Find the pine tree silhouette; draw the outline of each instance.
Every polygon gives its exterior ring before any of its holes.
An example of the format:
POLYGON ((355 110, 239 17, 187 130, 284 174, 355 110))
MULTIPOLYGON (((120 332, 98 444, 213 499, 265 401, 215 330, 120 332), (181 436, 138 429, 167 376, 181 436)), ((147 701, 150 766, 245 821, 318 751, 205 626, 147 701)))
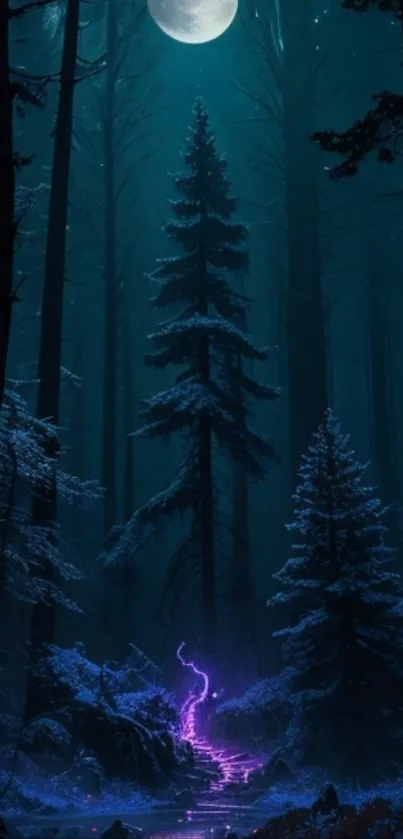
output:
POLYGON ((402 588, 400 577, 394 570, 394 551, 385 544, 387 530, 384 523, 384 510, 373 489, 364 482, 365 465, 360 464, 348 446, 348 437, 341 434, 338 422, 329 409, 299 470, 299 483, 295 496, 295 520, 289 528, 294 537, 293 556, 275 576, 282 590, 268 603, 282 611, 288 625, 274 633, 283 639, 283 650, 286 663, 293 668, 292 687, 295 703, 295 717, 290 733, 305 760, 337 773, 339 777, 363 780, 376 776, 378 770, 389 771, 400 747, 402 670, 401 665, 403 626, 401 606, 402 588))

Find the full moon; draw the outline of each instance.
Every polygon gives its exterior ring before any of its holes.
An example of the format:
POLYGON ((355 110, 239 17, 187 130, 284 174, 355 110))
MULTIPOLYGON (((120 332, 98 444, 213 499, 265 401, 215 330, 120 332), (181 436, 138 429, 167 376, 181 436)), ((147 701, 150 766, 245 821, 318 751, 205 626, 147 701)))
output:
POLYGON ((154 21, 165 34, 178 41, 190 44, 202 44, 213 40, 221 36, 229 27, 235 18, 238 8, 238 0, 147 0, 149 12, 154 21))

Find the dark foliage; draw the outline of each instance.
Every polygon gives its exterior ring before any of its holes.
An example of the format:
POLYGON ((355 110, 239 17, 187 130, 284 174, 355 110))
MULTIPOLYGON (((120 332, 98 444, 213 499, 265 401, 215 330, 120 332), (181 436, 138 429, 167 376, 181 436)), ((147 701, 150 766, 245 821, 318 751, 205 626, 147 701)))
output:
POLYGON ((227 742, 251 749, 259 750, 283 739, 283 736, 291 715, 291 705, 288 690, 287 671, 280 676, 272 676, 250 687, 242 696, 222 702, 217 706, 212 722, 212 735, 220 742, 227 742))
POLYGON ((176 710, 168 693, 161 688, 153 686, 144 687, 144 680, 129 664, 121 667, 109 665, 101 667, 88 660, 81 644, 72 649, 50 648, 48 656, 39 664, 41 682, 52 697, 52 707, 47 716, 35 719, 24 729, 21 745, 26 754, 62 759, 66 762, 68 771, 76 775, 79 781, 88 778, 88 773, 101 779, 133 780, 145 788, 156 790, 170 783, 174 773, 189 771, 192 765, 192 753, 188 745, 180 742, 176 710))
POLYGON ((403 133, 403 96, 386 91, 372 96, 377 103, 375 108, 371 109, 362 120, 357 121, 353 126, 340 133, 332 130, 316 132, 310 136, 316 142, 326 151, 344 156, 344 161, 330 170, 330 178, 337 180, 343 177, 355 175, 360 164, 370 153, 377 152, 378 161, 391 164, 402 151, 401 144, 403 133))
POLYGON ((15 598, 33 603, 53 597, 55 601, 69 608, 78 608, 62 593, 61 580, 80 579, 82 575, 69 560, 65 546, 58 542, 59 529, 56 524, 47 522, 42 526, 36 525, 31 519, 29 505, 33 498, 45 496, 54 482, 61 499, 70 504, 86 504, 100 497, 102 493, 96 481, 84 481, 64 471, 59 457, 60 449, 60 429, 46 419, 37 419, 30 413, 27 402, 21 394, 20 382, 11 382, 6 390, 0 417, 0 597, 6 592, 15 598), (44 562, 51 564, 57 575, 57 582, 52 585, 41 578, 41 571, 44 562))
POLYGON ((117 562, 136 553, 161 519, 189 511, 193 519, 191 532, 185 544, 176 554, 171 565, 172 577, 191 562, 195 567, 201 554, 203 567, 210 567, 210 578, 204 589, 211 587, 211 598, 214 599, 211 570, 214 566, 214 479, 212 471, 213 449, 214 444, 231 460, 242 462, 253 477, 260 480, 264 475, 265 460, 274 456, 271 440, 248 424, 251 414, 248 398, 273 399, 277 396, 277 389, 256 381, 243 371, 240 362, 244 360, 266 360, 267 354, 257 348, 243 327, 246 298, 231 288, 228 279, 230 273, 239 274, 248 269, 248 257, 242 246, 247 234, 246 226, 232 220, 236 207, 225 159, 217 152, 215 140, 203 102, 197 99, 194 109, 194 119, 184 156, 187 171, 176 175, 175 182, 180 198, 170 202, 175 218, 164 226, 166 233, 180 248, 180 255, 161 259, 152 277, 157 289, 153 302, 156 308, 181 307, 177 314, 159 325, 158 330, 150 337, 155 351, 146 357, 146 362, 155 369, 179 366, 175 385, 145 401, 142 414, 143 424, 136 434, 149 438, 168 438, 174 433, 181 432, 185 450, 183 461, 172 484, 133 515, 108 557, 108 562, 117 562))
POLYGON ((282 589, 269 603, 284 612, 287 626, 274 634, 284 639, 284 659, 295 669, 290 684, 296 711, 289 735, 301 758, 322 768, 330 768, 341 778, 373 780, 380 771, 392 773, 400 750, 402 730, 401 711, 403 627, 401 607, 402 589, 400 577, 394 570, 394 553, 385 543, 387 532, 384 522, 384 511, 372 488, 364 483, 365 466, 357 462, 348 447, 348 437, 342 435, 333 413, 329 410, 299 471, 299 483, 295 496, 295 521, 289 528, 296 538, 293 556, 275 576, 282 589))

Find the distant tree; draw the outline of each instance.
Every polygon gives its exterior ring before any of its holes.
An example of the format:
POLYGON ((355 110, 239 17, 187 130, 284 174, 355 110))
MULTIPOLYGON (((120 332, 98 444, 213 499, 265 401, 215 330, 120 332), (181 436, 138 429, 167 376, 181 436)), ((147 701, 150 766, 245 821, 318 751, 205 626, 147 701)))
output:
POLYGON ((247 253, 240 247, 247 234, 245 226, 231 220, 236 210, 236 203, 231 193, 231 183, 226 176, 227 162, 218 154, 203 100, 197 99, 194 108, 194 119, 184 156, 188 171, 174 176, 180 198, 171 203, 176 218, 165 226, 166 234, 181 247, 182 254, 162 259, 152 277, 159 287, 153 303, 157 308, 181 306, 179 313, 161 325, 151 337, 155 350, 145 361, 157 370, 172 365, 181 367, 175 384, 145 402, 143 413, 144 424, 137 433, 148 438, 168 437, 175 432, 182 432, 185 442, 185 454, 174 482, 134 514, 109 557, 110 562, 136 551, 161 517, 191 511, 193 522, 182 550, 177 551, 172 562, 181 571, 190 557, 199 559, 201 570, 201 604, 205 649, 211 650, 216 639, 217 627, 217 605, 216 584, 218 548, 216 540, 216 489, 213 475, 214 443, 233 460, 242 461, 254 478, 261 479, 264 474, 263 459, 273 457, 272 445, 267 436, 252 429, 245 419, 244 405, 233 396, 235 387, 257 398, 273 398, 278 391, 256 382, 240 369, 237 358, 266 360, 266 353, 257 349, 243 328, 234 324, 242 317, 244 298, 230 289, 227 273, 245 271, 248 265, 247 253))
MULTIPOLYGON (((130 497, 134 492, 134 439, 128 434, 133 430, 135 419, 133 394, 136 384, 133 374, 133 331, 128 331, 128 317, 134 327, 135 313, 130 311, 132 295, 133 228, 139 236, 138 223, 133 223, 139 204, 139 173, 142 163, 153 154, 157 145, 150 128, 162 87, 152 81, 156 54, 145 27, 146 7, 142 0, 108 0, 105 4, 105 45, 107 69, 90 87, 91 97, 87 97, 81 110, 78 132, 82 153, 74 168, 74 190, 81 222, 78 229, 85 231, 87 248, 94 252, 97 260, 96 270, 101 270, 104 336, 103 348, 101 434, 101 481, 105 489, 102 525, 102 542, 107 545, 113 526, 125 519, 118 507, 119 489, 118 476, 123 473, 122 500, 123 513, 130 502, 130 515, 134 507, 130 497), (122 384, 124 398, 124 424, 131 423, 124 437, 124 452, 120 448, 118 437, 119 389, 122 384), (123 470, 118 468, 121 458, 124 464, 123 470)), ((127 647, 126 605, 121 609, 120 598, 126 604, 134 594, 129 579, 107 573, 102 584, 100 620, 104 651, 111 656, 120 655, 120 636, 127 647)))
POLYGON ((140 26, 145 4, 107 0, 106 45, 108 67, 105 79, 105 89, 101 107, 101 135, 104 181, 104 288, 105 310, 105 349, 103 373, 103 406, 102 419, 103 429, 101 461, 102 465, 102 482, 106 489, 103 528, 103 539, 108 537, 112 528, 118 522, 116 465, 117 459, 117 436, 116 432, 117 412, 119 293, 119 285, 126 278, 121 274, 125 269, 118 257, 119 232, 120 224, 119 212, 124 206, 126 213, 130 212, 137 187, 133 182, 135 159, 128 159, 127 152, 132 151, 141 122, 139 96, 132 86, 142 74, 138 68, 138 55, 140 48, 140 26), (134 68, 133 55, 137 62, 134 68))
POLYGON ((384 510, 373 489, 364 483, 365 465, 360 464, 348 447, 348 437, 342 435, 332 411, 328 410, 307 455, 303 458, 295 498, 295 520, 289 528, 294 537, 293 556, 275 576, 282 590, 268 602, 283 611, 288 625, 274 634, 284 639, 284 658, 293 669, 291 688, 295 705, 294 729, 291 733, 304 760, 339 773, 340 777, 367 780, 369 774, 391 769, 402 731, 397 709, 401 707, 403 627, 401 600, 403 592, 400 577, 394 571, 394 552, 385 543, 387 532, 384 522, 384 510))
POLYGON ((10 336, 12 309, 18 298, 18 288, 14 288, 14 251, 19 224, 21 220, 16 189, 16 175, 31 162, 31 158, 18 153, 14 143, 15 125, 15 114, 23 115, 26 103, 42 109, 46 100, 46 87, 48 79, 36 79, 20 68, 15 68, 11 66, 10 51, 15 21, 21 18, 29 11, 55 2, 55 0, 38 0, 13 6, 6 0, 2 0, 0 15, 0 174, 1 191, 0 212, 0 263, 1 267, 0 284, 0 405, 2 404, 6 378, 6 369, 10 336))
MULTIPOLYGON (((259 169, 259 177, 266 163, 273 172, 280 201, 273 202, 271 185, 270 198, 264 204, 272 217, 274 203, 278 203, 282 211, 278 220, 279 242, 284 241, 284 257, 279 286, 278 305, 281 336, 280 343, 285 339, 288 391, 288 416, 286 426, 289 434, 288 447, 293 482, 301 456, 319 423, 328 402, 326 329, 323 281, 324 277, 323 210, 318 152, 309 140, 309 133, 317 122, 317 112, 323 90, 321 70, 324 59, 324 49, 318 50, 321 27, 317 22, 314 0, 293 4, 286 0, 269 3, 264 0, 251 0, 245 6, 245 29, 257 61, 258 84, 251 89, 236 83, 237 89, 249 98, 255 109, 248 120, 254 132, 267 130, 254 149, 254 166, 259 169), (312 398, 306 399, 307 388, 312 398)), ((268 282, 273 283, 272 271, 268 282)))
MULTIPOLYGON (((371 153, 376 152, 379 161, 389 164, 393 163, 397 156, 402 153, 403 125, 403 96, 386 90, 372 96, 376 105, 368 111, 364 117, 342 132, 331 130, 313 132, 310 137, 326 151, 339 154, 344 157, 343 162, 331 168, 329 176, 336 180, 357 174, 360 165, 371 153)), ((403 21, 403 0, 343 0, 342 7, 346 9, 361 12, 368 11, 371 6, 376 6, 380 12, 393 13, 399 21, 403 21)))
POLYGON ((152 76, 155 60, 155 51, 147 38, 144 22, 146 7, 142 0, 105 0, 105 50, 107 65, 105 73, 93 81, 77 122, 82 153, 74 168, 74 191, 77 210, 86 236, 85 246, 95 252, 102 275, 104 331, 104 352, 102 378, 101 481, 106 490, 102 526, 102 540, 107 540, 113 527, 119 520, 117 470, 119 455, 117 440, 117 406, 120 368, 125 362, 123 327, 129 297, 130 263, 133 257, 133 219, 139 195, 139 166, 154 153, 156 145, 149 128, 162 87, 153 83, 152 76), (146 152, 141 146, 147 140, 146 152))

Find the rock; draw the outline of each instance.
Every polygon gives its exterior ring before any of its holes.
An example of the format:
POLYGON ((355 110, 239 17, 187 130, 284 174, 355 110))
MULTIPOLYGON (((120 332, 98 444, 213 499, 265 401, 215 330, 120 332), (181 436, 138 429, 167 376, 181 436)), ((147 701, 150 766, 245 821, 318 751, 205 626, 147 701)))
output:
POLYGON ((73 755, 73 743, 71 735, 63 725, 55 719, 47 718, 40 718, 33 721, 26 727, 21 736, 21 749, 28 754, 51 754, 69 761, 73 755))
POLYGON ((75 763, 73 769, 73 776, 77 782, 81 790, 89 796, 100 797, 103 787, 103 779, 101 766, 94 753, 84 749, 80 749, 75 758, 75 763))
POLYGON ((327 816, 334 812, 339 810, 340 806, 339 799, 335 787, 332 783, 328 782, 322 786, 318 797, 311 808, 313 815, 318 815, 318 814, 327 816))
POLYGON ((282 756, 275 752, 265 765, 262 772, 264 778, 268 779, 273 784, 295 781, 295 775, 287 763, 282 756))
POLYGON ((122 824, 121 820, 116 820, 109 828, 100 835, 100 839, 129 839, 129 829, 122 824))

